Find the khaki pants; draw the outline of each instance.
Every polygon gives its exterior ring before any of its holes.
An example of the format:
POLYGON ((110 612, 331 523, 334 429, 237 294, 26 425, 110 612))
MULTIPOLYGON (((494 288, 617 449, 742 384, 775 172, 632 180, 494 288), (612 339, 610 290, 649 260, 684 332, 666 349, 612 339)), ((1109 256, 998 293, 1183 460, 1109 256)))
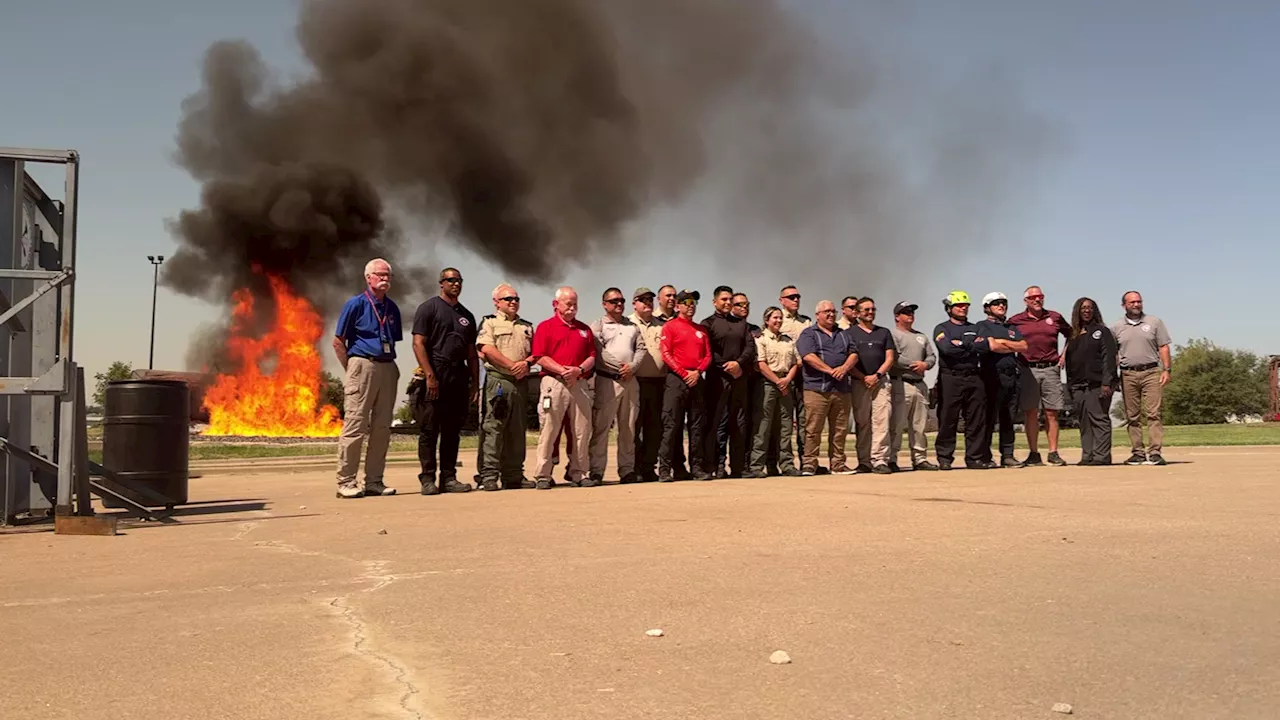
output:
POLYGON ((822 431, 825 425, 829 432, 828 455, 830 472, 847 472, 847 460, 845 446, 847 439, 851 400, 850 393, 804 390, 804 400, 806 424, 802 460, 802 470, 815 471, 818 466, 818 456, 822 431))
POLYGON ((367 439, 364 485, 383 482, 392 419, 398 393, 399 371, 395 362, 376 362, 360 357, 351 357, 348 361, 344 382, 344 421, 338 445, 338 460, 337 481, 340 486, 358 486, 357 477, 362 447, 367 439))
POLYGON ((597 374, 595 379, 593 411, 594 423, 590 444, 590 473, 603 477, 607 464, 609 433, 616 420, 617 434, 617 471, 620 478, 634 472, 636 427, 639 410, 639 384, 635 376, 626 381, 617 381, 597 374))
POLYGON ((904 431, 909 433, 911 466, 914 467, 927 461, 927 438, 926 433, 928 410, 928 394, 924 381, 906 381, 899 378, 893 380, 891 388, 892 398, 891 429, 889 443, 889 460, 893 463, 897 463, 897 457, 902 445, 902 439, 904 431))
POLYGON ((874 387, 868 388, 862 380, 852 379, 852 402, 856 428, 856 443, 858 466, 866 465, 873 466, 887 464, 889 457, 889 438, 892 413, 891 389, 886 378, 881 378, 874 387))
POLYGON ((570 416, 573 440, 572 449, 566 448, 570 478, 574 482, 580 482, 588 465, 592 425, 591 421, 592 397, 592 380, 580 380, 571 388, 556 377, 542 377, 538 401, 541 429, 537 452, 538 456, 537 479, 551 479, 555 446, 568 412, 570 416), (548 398, 550 405, 547 409, 548 398))
POLYGON ((1161 368, 1157 367, 1142 371, 1121 371, 1123 402, 1133 454, 1144 454, 1142 422, 1145 417, 1149 438, 1145 451, 1145 455, 1158 455, 1162 453, 1163 437, 1163 427, 1161 417, 1162 388, 1160 384, 1161 368))

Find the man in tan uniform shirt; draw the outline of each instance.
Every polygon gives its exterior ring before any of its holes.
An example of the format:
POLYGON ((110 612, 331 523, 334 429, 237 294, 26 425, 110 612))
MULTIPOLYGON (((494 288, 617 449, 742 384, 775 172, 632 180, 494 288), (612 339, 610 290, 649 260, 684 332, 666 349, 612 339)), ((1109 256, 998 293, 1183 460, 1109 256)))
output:
MULTIPOLYGON (((800 333, 813 324, 812 318, 799 312, 801 295, 794 284, 782 287, 779 300, 783 316, 780 332, 794 340, 799 338, 800 333)), ((795 431, 793 435, 795 439, 797 456, 802 456, 805 431, 805 409, 803 401, 803 380, 798 372, 793 388, 795 403, 795 431)), ((772 474, 777 467, 777 450, 779 442, 778 430, 774 429, 771 433, 767 453, 767 469, 772 474)))
POLYGON ((645 354, 636 365, 635 374, 639 384, 639 408, 636 426, 637 431, 635 468, 633 480, 639 482, 657 481, 656 465, 660 447, 663 428, 662 419, 663 395, 667 371, 661 357, 661 337, 664 320, 656 315, 654 309, 655 293, 646 287, 639 287, 633 293, 633 312, 628 318, 640 329, 645 345, 645 354))
POLYGON ((503 283, 492 292, 496 314, 482 321, 476 342, 486 373, 484 389, 487 412, 484 418, 481 453, 483 457, 480 481, 484 491, 521 488, 526 450, 526 412, 528 400, 528 378, 533 360, 531 353, 533 333, 533 325, 518 316, 520 298, 512 286, 503 283))

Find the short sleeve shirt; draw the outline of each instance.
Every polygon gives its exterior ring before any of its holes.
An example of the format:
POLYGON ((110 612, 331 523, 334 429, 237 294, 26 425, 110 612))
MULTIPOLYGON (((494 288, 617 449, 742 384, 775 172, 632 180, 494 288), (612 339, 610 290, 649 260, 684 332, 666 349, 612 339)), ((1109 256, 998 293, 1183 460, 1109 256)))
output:
POLYGON ((1055 311, 1046 310, 1043 316, 1037 318, 1024 311, 1009 318, 1009 324, 1017 328, 1028 344, 1028 350, 1022 354, 1025 360, 1034 363, 1059 361, 1059 335, 1069 339, 1071 330, 1069 322, 1060 314, 1055 311))
MULTIPOLYGON (((507 360, 520 361, 530 357, 533 335, 533 326, 527 321, 520 318, 510 320, 500 316, 485 317, 476 341, 477 346, 494 346, 507 360)), ((483 363, 487 371, 503 372, 487 360, 483 363)))
POLYGON ((478 332, 474 315, 461 304, 451 305, 437 295, 421 304, 415 314, 413 333, 424 337, 433 372, 443 382, 470 379, 467 362, 471 350, 475 345, 478 332))
POLYGON ((787 374, 798 361, 795 342, 792 338, 784 333, 776 334, 766 328, 756 340, 758 361, 763 362, 772 371, 781 378, 787 374))
POLYGON ((338 318, 335 335, 343 340, 349 357, 360 357, 377 360, 395 360, 395 343, 402 340, 402 326, 400 309, 389 297, 377 302, 369 293, 362 293, 348 300, 344 305, 338 318), (384 341, 389 347, 389 352, 383 352, 384 341))
MULTIPOLYGON (((1005 339, 1013 341, 1021 341, 1023 336, 1017 327, 1006 322, 1004 323, 994 320, 986 319, 976 323, 981 334, 987 338, 1005 339)), ((1016 353, 1004 353, 992 352, 989 347, 982 355, 981 361, 981 368, 985 370, 994 370, 1004 372, 1010 372, 1016 370, 1018 366, 1018 359, 1016 353)))
POLYGON ((865 330, 859 325, 854 325, 843 331, 849 336, 852 351, 858 353, 858 360, 857 364, 862 373, 868 375, 873 374, 878 371, 887 358, 887 351, 896 347, 891 333, 887 328, 873 325, 870 331, 865 330))
MULTIPOLYGON (((836 330, 830 336, 815 324, 802 331, 796 345, 796 352, 802 362, 804 357, 810 354, 815 354, 827 365, 832 368, 837 368, 843 365, 853 350, 849 337, 844 331, 836 330)), ((802 367, 804 389, 822 392, 835 392, 846 393, 850 392, 849 376, 837 381, 829 375, 810 366, 806 363, 802 367)))
POLYGON ((567 324, 556 314, 538 325, 533 337, 533 356, 538 357, 549 357, 565 367, 580 365, 595 354, 595 339, 590 327, 575 318, 572 322, 567 324))
POLYGON ((1158 317, 1145 315, 1140 319, 1134 322, 1126 316, 1112 326, 1112 332, 1118 344, 1118 362, 1121 368, 1125 368, 1161 362, 1159 354, 1159 347, 1171 344, 1171 338, 1165 325, 1158 317))

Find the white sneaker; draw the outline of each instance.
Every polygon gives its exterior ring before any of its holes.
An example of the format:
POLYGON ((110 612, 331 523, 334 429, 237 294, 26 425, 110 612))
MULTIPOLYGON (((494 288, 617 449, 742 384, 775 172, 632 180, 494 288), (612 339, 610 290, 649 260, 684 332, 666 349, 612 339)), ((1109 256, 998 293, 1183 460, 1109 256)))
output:
POLYGON ((363 493, 366 496, 391 496, 396 494, 396 489, 387 487, 380 481, 366 483, 363 493))
POLYGON ((351 499, 363 497, 364 493, 360 488, 352 485, 340 484, 337 489, 336 497, 342 499, 351 499))

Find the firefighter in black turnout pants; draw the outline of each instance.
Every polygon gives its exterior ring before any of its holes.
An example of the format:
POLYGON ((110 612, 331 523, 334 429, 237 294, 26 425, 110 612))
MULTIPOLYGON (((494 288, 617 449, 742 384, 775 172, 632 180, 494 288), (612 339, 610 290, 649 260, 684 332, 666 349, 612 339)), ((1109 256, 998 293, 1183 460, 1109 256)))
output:
POLYGON ((934 445, 939 470, 951 470, 953 462, 959 421, 962 414, 965 422, 965 467, 972 469, 988 469, 996 466, 985 459, 983 441, 987 438, 985 389, 979 373, 982 356, 987 352, 987 340, 975 325, 967 320, 970 298, 964 291, 953 291, 942 301, 949 318, 934 329, 934 339, 939 352, 938 405, 939 430, 934 445))
POLYGON ((983 309, 987 318, 976 323, 980 336, 987 338, 987 352, 982 356, 980 372, 986 397, 985 424, 986 436, 982 443, 984 458, 988 463, 994 462, 990 444, 997 429, 999 434, 1000 465, 1004 467, 1020 467, 1021 463, 1014 458, 1015 434, 1015 418, 1020 416, 1018 401, 1019 375, 1019 362, 1016 353, 1026 351, 1028 345, 1017 328, 1007 323, 1008 297, 1001 292, 992 292, 983 297, 983 309))

